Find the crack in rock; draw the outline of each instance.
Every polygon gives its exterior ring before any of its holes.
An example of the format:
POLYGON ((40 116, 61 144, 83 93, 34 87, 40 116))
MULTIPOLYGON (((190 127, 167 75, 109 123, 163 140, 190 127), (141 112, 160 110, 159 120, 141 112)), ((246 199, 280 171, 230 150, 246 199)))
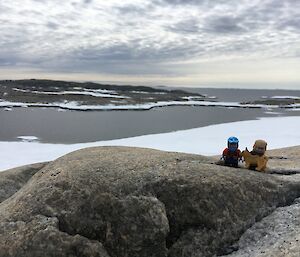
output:
POLYGON ((276 257, 285 256, 299 256, 300 248, 300 218, 300 198, 297 198, 291 206, 280 207, 260 221, 256 223, 243 234, 237 244, 239 250, 229 255, 225 255, 228 257, 267 257, 272 256, 276 257))

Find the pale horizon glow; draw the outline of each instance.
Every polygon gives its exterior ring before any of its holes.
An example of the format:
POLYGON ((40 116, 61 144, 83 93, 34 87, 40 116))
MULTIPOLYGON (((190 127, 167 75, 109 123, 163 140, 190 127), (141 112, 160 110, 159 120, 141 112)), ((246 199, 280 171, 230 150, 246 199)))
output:
POLYGON ((242 0, 218 0, 214 1, 202 0, 130 0, 120 1, 82 0, 62 1, 54 0, 19 0, 13 1, 3 0, 0 4, 0 27, 1 31, 0 52, 0 79, 52 79, 59 80, 107 82, 117 84, 183 86, 194 87, 212 87, 286 89, 300 89, 300 2, 292 0, 256 0, 252 1, 242 0))

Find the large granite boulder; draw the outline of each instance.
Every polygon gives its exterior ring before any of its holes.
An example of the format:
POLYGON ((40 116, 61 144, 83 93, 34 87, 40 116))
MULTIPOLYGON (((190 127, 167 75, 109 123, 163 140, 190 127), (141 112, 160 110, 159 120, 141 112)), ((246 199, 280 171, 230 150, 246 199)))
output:
POLYGON ((0 256, 76 256, 149 257, 210 256, 226 254, 236 249, 232 246, 250 226, 267 215, 277 207, 289 204, 300 195, 300 188, 297 181, 283 180, 278 176, 240 169, 235 169, 214 165, 210 159, 202 156, 137 148, 117 147, 101 147, 80 150, 62 157, 42 167, 15 193, 0 204, 0 256))

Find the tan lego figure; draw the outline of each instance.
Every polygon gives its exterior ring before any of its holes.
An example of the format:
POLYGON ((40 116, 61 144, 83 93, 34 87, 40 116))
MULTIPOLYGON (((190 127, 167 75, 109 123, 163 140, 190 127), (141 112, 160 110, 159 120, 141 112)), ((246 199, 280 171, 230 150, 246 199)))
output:
POLYGON ((265 154, 267 147, 267 142, 263 140, 256 140, 253 146, 253 149, 250 153, 247 148, 241 154, 244 159, 245 163, 245 167, 248 169, 253 169, 258 171, 265 172, 267 163, 268 162, 268 158, 265 154))

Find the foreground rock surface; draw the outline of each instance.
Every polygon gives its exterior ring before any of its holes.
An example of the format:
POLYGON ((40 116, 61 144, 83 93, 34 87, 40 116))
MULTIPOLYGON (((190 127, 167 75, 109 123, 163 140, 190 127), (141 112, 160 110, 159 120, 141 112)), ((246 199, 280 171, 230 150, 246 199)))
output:
MULTIPOLYGON (((6 198, 0 205, 0 256, 100 256, 121 257, 166 256, 175 257, 210 256, 226 254, 236 250, 232 248, 246 230, 277 207, 291 204, 300 194, 299 180, 284 179, 277 175, 265 174, 243 169, 235 169, 214 165, 210 159, 196 155, 164 152, 146 149, 121 147, 100 147, 86 149, 74 152, 43 166, 14 194, 1 194, 6 198)), ((0 174, 0 181, 5 177, 0 174)))
POLYGON ((299 235, 300 227, 300 199, 297 199, 292 205, 276 209, 273 213, 255 224, 243 234, 238 243, 239 250, 229 255, 225 255, 228 257, 241 257, 239 256, 248 257, 298 257, 300 252, 300 233, 299 235))

